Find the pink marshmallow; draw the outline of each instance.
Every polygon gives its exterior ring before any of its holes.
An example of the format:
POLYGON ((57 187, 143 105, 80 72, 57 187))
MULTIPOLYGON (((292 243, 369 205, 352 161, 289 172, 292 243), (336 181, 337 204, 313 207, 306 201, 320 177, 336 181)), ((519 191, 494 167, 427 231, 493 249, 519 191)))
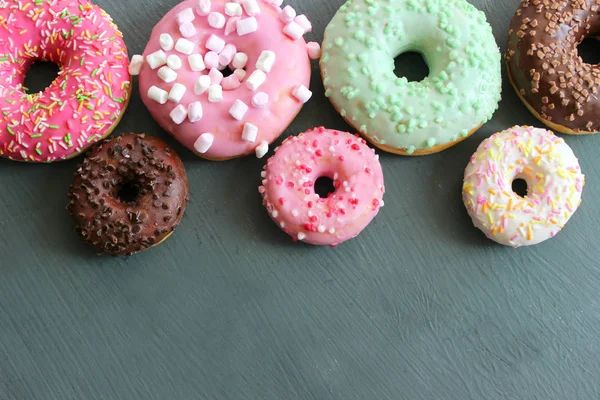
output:
POLYGON ((219 61, 220 65, 224 65, 225 66, 229 65, 232 61, 235 54, 236 54, 237 50, 236 46, 232 44, 227 44, 220 53, 219 56, 219 61))
POLYGON ((222 82, 221 83, 222 88, 227 91, 234 90, 241 86, 241 82, 239 80, 236 75, 231 75, 229 76, 224 78, 222 82))
POLYGON ((206 53, 204 60, 205 65, 207 69, 217 68, 219 65, 219 57, 218 53, 211 51, 210 51, 206 53))
POLYGON ((321 55, 321 48, 319 43, 315 42, 310 42, 308 43, 307 44, 307 51, 310 59, 317 60, 315 59, 320 59, 321 55))

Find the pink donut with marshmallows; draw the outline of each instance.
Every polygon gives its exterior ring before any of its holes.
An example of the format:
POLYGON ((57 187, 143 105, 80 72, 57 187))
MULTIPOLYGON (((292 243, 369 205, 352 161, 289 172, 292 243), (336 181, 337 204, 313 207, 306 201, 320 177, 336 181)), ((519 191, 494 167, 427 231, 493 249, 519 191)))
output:
POLYGON ((328 245, 335 246, 358 235, 376 216, 383 205, 383 196, 385 191, 383 174, 379 158, 363 139, 345 132, 330 130, 321 127, 286 139, 267 162, 262 175, 262 184, 259 188, 265 206, 272 219, 293 239, 316 245, 328 245), (315 182, 321 177, 330 178, 333 182, 334 191, 323 198, 315 192, 315 182))
POLYGON ((199 156, 213 160, 226 160, 254 153, 261 159, 268 151, 269 145, 279 137, 312 95, 309 89, 311 70, 309 54, 315 58, 319 53, 312 42, 309 47, 302 36, 313 28, 305 15, 298 15, 290 5, 282 8, 279 0, 186 0, 168 12, 155 27, 143 55, 132 59, 133 73, 139 73, 139 83, 142 99, 155 120, 179 141, 199 156))

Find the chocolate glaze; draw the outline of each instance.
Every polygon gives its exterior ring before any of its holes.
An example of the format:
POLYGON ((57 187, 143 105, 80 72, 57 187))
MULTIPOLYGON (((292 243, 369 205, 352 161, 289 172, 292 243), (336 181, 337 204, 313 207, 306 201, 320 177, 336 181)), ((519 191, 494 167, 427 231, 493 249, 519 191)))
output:
POLYGON ((543 119, 567 128, 575 133, 600 132, 600 103, 599 99, 600 79, 600 66, 587 64, 578 56, 577 47, 586 37, 593 37, 600 33, 600 0, 523 0, 512 21, 509 34, 507 61, 510 74, 521 95, 543 119))
POLYGON ((177 154, 159 139, 135 134, 127 134, 98 143, 87 155, 85 159, 78 167, 68 195, 69 201, 67 208, 74 218, 77 232, 83 241, 93 246, 98 253, 117 256, 128 255, 144 250, 159 243, 172 233, 182 218, 188 198, 188 182, 183 164, 177 154), (123 195, 124 186, 130 189, 129 198, 123 195))

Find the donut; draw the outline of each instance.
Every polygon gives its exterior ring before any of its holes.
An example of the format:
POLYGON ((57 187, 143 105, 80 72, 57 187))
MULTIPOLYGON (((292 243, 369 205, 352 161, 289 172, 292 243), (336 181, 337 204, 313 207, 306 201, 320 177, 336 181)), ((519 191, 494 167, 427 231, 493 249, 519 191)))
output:
POLYGON ((410 0, 384 1, 350 0, 341 7, 325 30, 320 66, 327 97, 345 120, 375 146, 385 151, 401 155, 425 155, 439 152, 465 139, 491 118, 501 98, 501 57, 490 26, 486 21, 484 14, 464 0, 441 0, 419 1, 410 0), (429 68, 429 76, 419 82, 409 82, 405 77, 397 77, 394 72, 394 58, 407 51, 415 51, 422 54, 429 68))
POLYGON ((0 39, 0 113, 0 156, 17 161, 38 162, 53 162, 72 158, 80 154, 93 144, 108 136, 119 122, 129 102, 131 87, 128 53, 120 32, 108 14, 102 9, 83 0, 74 1, 58 0, 28 1, 0 1, 0 39), (29 68, 36 61, 55 62, 60 68, 59 75, 46 90, 38 93, 30 93, 24 85, 25 76, 29 68))
POLYGON ((326 245, 335 246, 357 236, 373 219, 384 205, 383 196, 385 191, 383 174, 378 155, 366 145, 364 140, 349 133, 319 127, 296 136, 288 137, 267 162, 262 174, 262 185, 258 188, 270 216, 276 224, 295 240, 317 245, 326 245), (323 198, 315 192, 315 182, 322 177, 332 179, 333 191, 323 198))
POLYGON ((539 1, 523 0, 513 18, 509 33, 508 49, 506 57, 510 81, 521 100, 535 117, 553 130, 567 134, 592 134, 600 131, 600 101, 598 97, 600 86, 600 65, 591 65, 584 62, 578 54, 577 47, 586 37, 594 37, 600 27, 600 4, 597 0, 539 1))
POLYGON ((69 202, 67 207, 74 220, 77 233, 84 242, 92 246, 97 253, 116 256, 131 255, 161 243, 171 235, 182 219, 188 198, 188 183, 183 163, 174 151, 159 139, 139 134, 130 133, 101 142, 92 149, 78 167, 68 194, 69 202))
POLYGON ((549 131, 537 128, 517 126, 496 134, 483 141, 471 158, 464 175, 463 196, 464 204, 476 227, 485 233, 487 237, 503 245, 515 247, 535 245, 555 236, 564 226, 579 206, 585 181, 577 159, 570 148, 563 140, 549 131), (527 185, 527 194, 523 197, 512 191, 512 182, 519 179, 524 180, 527 185))
POLYGON ((254 153, 260 158, 266 154, 271 143, 280 136, 312 95, 309 89, 311 70, 309 51, 314 57, 318 52, 314 45, 308 46, 302 35, 312 29, 306 16, 297 14, 291 6, 280 9, 281 1, 251 0, 232 2, 225 0, 186 0, 168 12, 155 27, 140 62, 139 82, 142 99, 153 117, 161 126, 185 146, 199 156, 211 160, 226 160, 254 153))

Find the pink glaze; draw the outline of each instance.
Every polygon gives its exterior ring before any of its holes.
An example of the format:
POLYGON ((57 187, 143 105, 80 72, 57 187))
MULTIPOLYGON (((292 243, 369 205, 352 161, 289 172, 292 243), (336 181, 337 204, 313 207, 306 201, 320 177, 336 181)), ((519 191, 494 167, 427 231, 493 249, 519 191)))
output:
MULTIPOLYGON (((269 144, 276 140, 302 108, 304 104, 292 95, 293 90, 300 85, 309 86, 311 69, 306 43, 302 38, 294 41, 283 32, 285 25, 279 18, 280 7, 262 0, 257 0, 261 13, 255 16, 259 30, 239 37, 236 29, 228 29, 232 32, 226 35, 227 21, 224 28, 217 29, 209 26, 207 17, 196 13, 193 23, 196 29, 196 35, 186 38, 194 43, 193 53, 204 56, 208 50, 205 46, 207 39, 214 34, 243 53, 248 54, 247 73, 239 85, 231 78, 225 81, 222 102, 214 103, 208 102, 208 91, 198 95, 194 93, 194 86, 199 77, 209 73, 209 69, 199 72, 192 71, 187 60, 188 56, 173 49, 164 53, 182 56, 183 67, 177 71, 177 79, 171 83, 166 83, 158 77, 157 72, 144 63, 139 78, 140 92, 143 100, 155 120, 185 146, 200 156, 210 159, 227 159, 252 154, 258 146, 269 144), (256 69, 256 63, 262 51, 274 51, 276 59, 270 72, 266 72, 266 81, 255 91, 251 91, 245 83, 256 69), (179 103, 168 102, 162 105, 148 97, 148 91, 153 85, 167 91, 177 82, 187 86, 187 91, 179 103), (193 124, 188 118, 180 125, 175 124, 169 114, 178 104, 187 105, 198 101, 202 102, 203 118, 193 124), (231 107, 238 98, 250 107, 242 120, 238 121, 228 113, 231 107), (201 153, 193 146, 204 132, 214 135, 214 140, 207 152, 201 153), (241 136, 246 123, 254 124, 259 129, 255 142, 244 141, 241 136), (260 92, 268 93, 269 101, 265 108, 252 107, 253 95, 260 92)), ((188 8, 195 9, 199 0, 187 0, 173 8, 155 27, 144 53, 144 57, 161 49, 159 38, 162 33, 170 34, 176 43, 181 36, 175 15, 188 8)), ((228 0, 211 0, 211 11, 225 15, 224 8, 228 0)), ((242 20, 250 18, 244 10, 242 17, 225 17, 230 21, 235 18, 242 20)))
POLYGON ((264 204, 273 220, 288 234, 295 239, 317 245, 337 245, 358 235, 372 220, 378 213, 383 204, 383 196, 385 191, 383 174, 379 158, 363 139, 345 132, 330 130, 320 127, 294 137, 287 138, 272 157, 268 160, 263 172, 263 180, 259 190, 262 195, 264 204), (314 182, 321 177, 328 177, 333 179, 336 190, 326 198, 321 198, 314 192, 314 182))
POLYGON ((119 120, 127 105, 130 89, 129 61, 122 35, 108 14, 100 8, 82 0, 41 1, 23 0, 18 2, 0 2, 0 109, 3 117, 0 121, 0 156, 14 160, 36 162, 49 162, 66 159, 76 155, 108 134, 119 120), (34 94, 27 94, 23 87, 26 71, 36 59, 57 63, 61 68, 59 76, 45 91, 34 94))

